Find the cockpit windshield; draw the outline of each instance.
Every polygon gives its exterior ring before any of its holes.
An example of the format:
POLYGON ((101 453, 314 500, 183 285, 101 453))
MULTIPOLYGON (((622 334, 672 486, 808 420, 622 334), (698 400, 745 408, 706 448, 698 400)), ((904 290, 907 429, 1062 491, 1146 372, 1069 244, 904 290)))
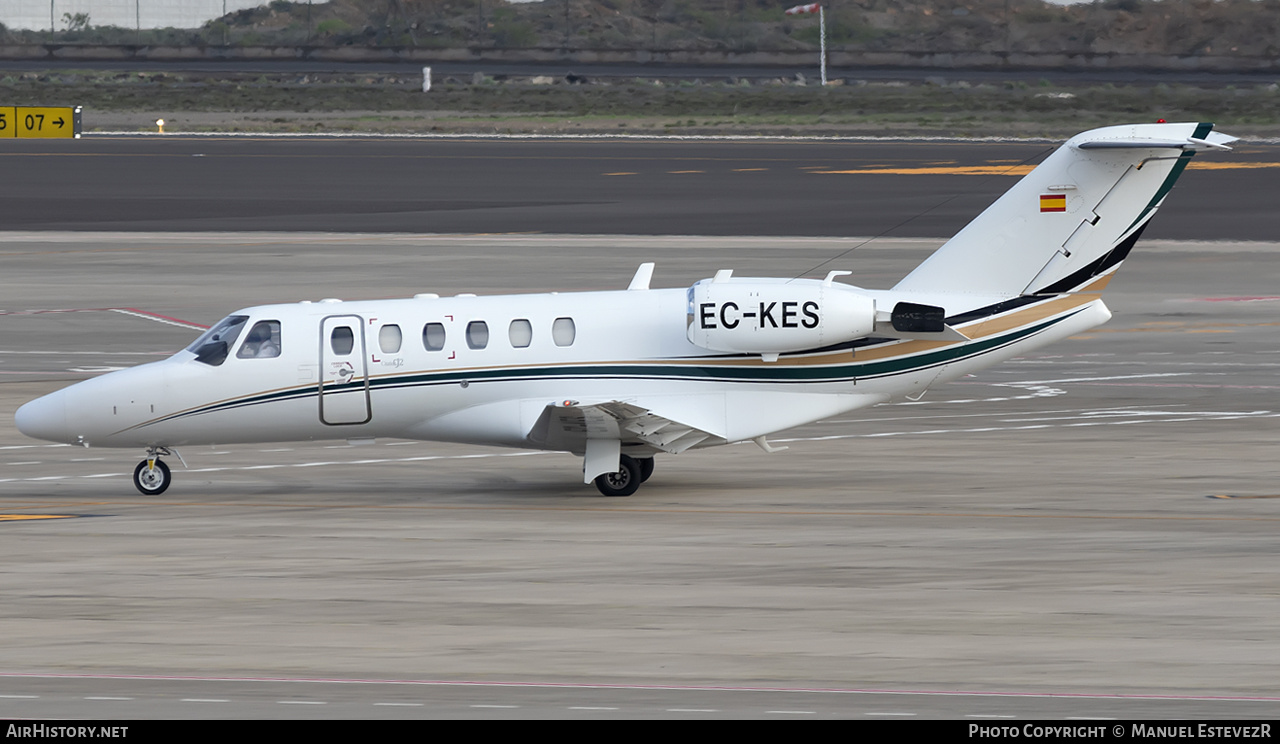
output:
POLYGON ((237 315, 227 317, 211 328, 185 349, 196 354, 196 360, 212 366, 217 366, 223 363, 227 356, 231 347, 244 328, 249 316, 237 315))

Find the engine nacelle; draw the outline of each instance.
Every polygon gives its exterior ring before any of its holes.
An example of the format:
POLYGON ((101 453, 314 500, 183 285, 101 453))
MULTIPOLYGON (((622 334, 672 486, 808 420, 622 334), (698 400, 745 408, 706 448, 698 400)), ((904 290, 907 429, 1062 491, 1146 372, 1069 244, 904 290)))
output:
POLYGON ((715 351, 760 354, 765 355, 814 349, 868 336, 875 328, 876 311, 874 299, 849 286, 817 281, 758 278, 732 279, 727 271, 717 274, 717 278, 698 281, 688 291, 687 338, 695 345, 715 351))

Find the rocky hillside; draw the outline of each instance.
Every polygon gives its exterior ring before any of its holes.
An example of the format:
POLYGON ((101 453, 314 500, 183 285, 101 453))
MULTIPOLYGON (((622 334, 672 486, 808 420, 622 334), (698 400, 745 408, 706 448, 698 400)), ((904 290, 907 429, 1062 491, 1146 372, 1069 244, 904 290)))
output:
MULTIPOLYGON (((275 0, 265 7, 230 14, 199 29, 143 31, 95 27, 90 16, 50 38, 48 32, 2 32, 0 43, 69 43, 286 45, 509 48, 764 51, 815 48, 819 40, 817 16, 785 16, 782 11, 790 3, 773 0, 545 0, 518 4, 497 0, 336 0, 313 3, 275 0)), ((1030 0, 827 0, 827 45, 833 49, 880 51, 946 51, 1116 53, 1273 57, 1280 53, 1280 0, 1103 0, 1066 7, 1030 0)))

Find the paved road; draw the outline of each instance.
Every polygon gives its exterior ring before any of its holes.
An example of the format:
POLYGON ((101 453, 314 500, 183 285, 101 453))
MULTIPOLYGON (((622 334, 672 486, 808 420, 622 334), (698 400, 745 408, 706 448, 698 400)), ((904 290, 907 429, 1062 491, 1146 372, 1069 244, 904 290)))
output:
MULTIPOLYGON (((907 401, 801 428, 781 438, 791 449, 768 457, 749 445, 666 458, 645 490, 630 499, 604 499, 578 481, 573 457, 398 441, 353 448, 342 442, 192 449, 163 498, 140 498, 127 481, 138 452, 47 446, 0 426, 0 514, 28 518, 0 522, 1 717, 180 718, 572 717, 949 719, 1274 717, 1280 606, 1276 560, 1277 324, 1280 255, 1275 245, 1145 241, 1108 290, 1116 318, 1103 328, 907 401)), ((25 400, 100 370, 155 359, 188 342, 193 331, 113 309, 131 308, 206 324, 237 307, 270 300, 624 286, 639 260, 657 260, 656 286, 682 286, 721 268, 788 274, 847 249, 850 239, 672 238, 287 234, 76 234, 8 233, 0 250, 0 421, 25 400)), ((868 246, 842 262, 864 286, 887 287, 938 242, 900 239, 868 246)))
MULTIPOLYGON (((1052 149, 1050 143, 588 141, 414 139, 294 140, 173 137, 93 138, 76 141, 0 141, 0 225, 9 230, 252 231, 256 230, 436 233, 576 233, 580 234, 939 237, 953 234, 1052 149)), ((1280 163, 1280 145, 1246 145, 1232 153, 1203 155, 1181 181, 1148 237, 1213 240, 1274 240, 1280 233, 1273 188, 1280 163)))

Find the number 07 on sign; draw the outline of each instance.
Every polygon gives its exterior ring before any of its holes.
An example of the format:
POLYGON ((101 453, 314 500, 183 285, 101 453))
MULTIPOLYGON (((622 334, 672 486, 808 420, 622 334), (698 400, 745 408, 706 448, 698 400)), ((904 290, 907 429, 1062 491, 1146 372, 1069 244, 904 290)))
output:
POLYGON ((81 138, 81 107, 24 107, 0 106, 0 138, 81 138))

